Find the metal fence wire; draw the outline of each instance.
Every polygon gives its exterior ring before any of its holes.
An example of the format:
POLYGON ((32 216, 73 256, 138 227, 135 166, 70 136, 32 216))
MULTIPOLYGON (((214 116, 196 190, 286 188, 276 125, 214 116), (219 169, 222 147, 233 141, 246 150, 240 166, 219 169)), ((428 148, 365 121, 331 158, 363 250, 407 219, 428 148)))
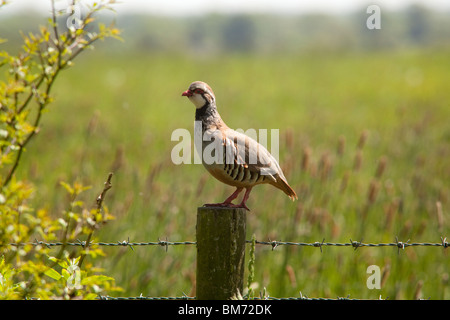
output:
MULTIPOLYGON (((105 296, 99 295, 98 298, 100 300, 148 300, 159 301, 182 300, 196 300, 196 297, 191 297, 186 295, 175 297, 147 297, 142 295, 135 297, 119 297, 105 296)), ((363 299, 351 298, 349 296, 345 297, 327 298, 311 298, 304 295, 300 292, 298 297, 276 298, 278 297, 264 296, 251 298, 250 300, 270 300, 274 301, 293 300, 301 300, 318 301, 325 300, 323 301, 330 300, 361 300, 363 299)), ((381 297, 378 299, 383 300, 381 297)))
MULTIPOLYGON (((377 248, 384 247, 396 247, 398 250, 410 247, 442 247, 445 249, 449 247, 449 244, 446 237, 441 237, 441 242, 419 242, 401 241, 396 237, 395 242, 385 243, 365 243, 361 241, 354 241, 351 239, 347 242, 339 243, 329 242, 325 242, 325 240, 313 242, 294 242, 270 240, 266 241, 261 241, 255 240, 255 245, 262 245, 271 246, 273 251, 280 246, 295 246, 314 247, 319 248, 322 252, 322 247, 332 246, 337 247, 353 247, 355 250, 361 247, 377 248)), ((86 243, 86 241, 77 240, 76 242, 47 242, 36 240, 32 242, 20 243, 10 243, 9 246, 23 246, 28 245, 52 247, 61 246, 78 246, 85 247, 96 246, 119 247, 128 247, 134 250, 134 247, 141 246, 159 246, 164 247, 167 251, 169 246, 190 245, 196 245, 196 241, 185 241, 173 242, 171 241, 158 239, 158 241, 150 242, 131 242, 128 240, 113 242, 94 242, 86 243)), ((246 243, 252 243, 252 240, 247 240, 246 243)))

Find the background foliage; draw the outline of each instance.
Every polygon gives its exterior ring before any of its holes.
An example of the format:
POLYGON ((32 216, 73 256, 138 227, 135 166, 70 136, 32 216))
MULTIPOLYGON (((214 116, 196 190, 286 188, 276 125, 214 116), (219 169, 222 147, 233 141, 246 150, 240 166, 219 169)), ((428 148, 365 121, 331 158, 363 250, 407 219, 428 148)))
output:
MULTIPOLYGON (((114 186, 108 193, 108 206, 115 219, 95 233, 101 241, 153 241, 167 238, 171 241, 195 241, 196 208, 206 202, 223 200, 233 190, 215 181, 198 165, 175 166, 170 159, 170 151, 176 143, 169 140, 175 128, 186 128, 192 131, 194 112, 192 105, 180 96, 192 80, 204 80, 214 88, 222 117, 231 128, 280 128, 280 162, 290 183, 299 195, 299 202, 292 203, 284 194, 266 186, 255 188, 249 201, 248 238, 254 233, 257 240, 346 242, 350 239, 367 242, 393 242, 396 236, 402 241, 435 242, 448 235, 448 210, 450 194, 450 148, 448 72, 449 60, 448 28, 440 28, 439 23, 449 24, 446 16, 415 6, 404 12, 382 12, 382 30, 368 31, 365 27, 365 9, 350 17, 308 16, 276 17, 246 16, 213 16, 180 19, 155 17, 116 17, 125 41, 102 44, 102 48, 79 57, 75 67, 67 70, 54 86, 54 101, 42 120, 40 133, 26 151, 23 162, 16 172, 17 181, 29 181, 16 186, 31 208, 45 208, 31 211, 27 217, 32 220, 44 214, 52 226, 67 211, 66 189, 61 181, 77 182, 81 185, 98 185, 110 171, 114 173, 114 186)), ((273 251, 268 246, 256 246, 254 266, 254 293, 262 290, 274 297, 298 296, 299 291, 311 297, 351 296, 357 298, 450 298, 448 250, 418 247, 399 252, 394 248, 365 249, 327 248, 280 247, 273 251), (379 265, 383 274, 382 289, 370 291, 366 286, 367 266, 379 265)), ((195 295, 195 246, 171 246, 167 253, 162 247, 153 246, 134 248, 103 248, 106 257, 92 260, 124 290, 123 296, 164 296, 195 295)), ((75 198, 85 204, 93 200, 92 192, 82 192, 75 198)), ((55 255, 54 249, 46 249, 49 255, 55 255)), ((5 45, 16 48, 13 40, 5 45)), ((15 17, 16 24, 25 21, 15 17)))
POLYGON ((31 204, 33 196, 40 191, 25 177, 16 178, 16 172, 22 163, 22 157, 40 130, 41 121, 52 101, 51 92, 59 74, 72 65, 73 61, 79 54, 98 40, 113 36, 118 37, 118 29, 98 24, 98 31, 89 30, 94 19, 94 14, 108 6, 107 2, 94 4, 87 12, 77 28, 61 28, 57 21, 58 14, 52 1, 52 14, 46 25, 42 25, 37 32, 22 33, 23 44, 18 54, 1 51, 0 56, 2 60, 0 64, 5 75, 0 84, 0 132, 1 136, 0 145, 1 154, 0 161, 0 210, 1 214, 0 227, 0 297, 6 299, 32 298, 47 299, 94 299, 101 293, 114 290, 114 278, 96 274, 99 270, 90 263, 82 265, 86 256, 95 257, 102 254, 102 250, 84 245, 79 252, 66 248, 65 244, 76 239, 85 238, 86 244, 90 242, 94 231, 111 218, 107 211, 102 210, 104 195, 110 186, 111 174, 108 178, 104 190, 97 199, 97 205, 91 209, 78 199, 79 194, 89 189, 76 180, 72 185, 60 180, 60 184, 68 194, 67 200, 59 201, 66 206, 61 215, 53 217, 43 201, 36 208, 31 204), (63 243, 58 252, 53 252, 44 245, 35 245, 30 242, 34 239, 46 242, 57 239, 63 243))

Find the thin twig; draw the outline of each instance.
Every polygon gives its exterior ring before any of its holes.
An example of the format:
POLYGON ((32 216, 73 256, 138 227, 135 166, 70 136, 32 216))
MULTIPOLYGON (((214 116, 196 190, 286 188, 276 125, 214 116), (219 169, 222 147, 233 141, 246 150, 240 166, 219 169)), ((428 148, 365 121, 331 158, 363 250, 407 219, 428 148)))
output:
POLYGON ((62 68, 61 67, 62 53, 62 47, 60 43, 60 39, 58 31, 56 15, 55 3, 55 0, 53 0, 51 1, 52 9, 52 21, 55 39, 54 37, 54 41, 53 41, 58 51, 58 61, 57 59, 58 65, 58 69, 62 68))
MULTIPOLYGON (((108 176, 107 180, 104 184, 104 187, 102 191, 96 199, 97 209, 97 213, 100 213, 105 196, 108 190, 111 189, 112 185, 111 181, 113 174, 111 171, 108 176)), ((91 229, 86 241, 85 241, 83 246, 84 250, 84 252, 80 257, 80 259, 78 263, 78 267, 81 268, 81 266, 86 256, 88 248, 90 244, 93 235, 94 229, 91 229)))
POLYGON ((111 171, 108 176, 107 181, 103 184, 105 185, 103 190, 97 198, 96 201, 97 205, 97 209, 98 213, 100 213, 102 205, 103 202, 107 191, 112 187, 111 181, 113 174, 111 171))

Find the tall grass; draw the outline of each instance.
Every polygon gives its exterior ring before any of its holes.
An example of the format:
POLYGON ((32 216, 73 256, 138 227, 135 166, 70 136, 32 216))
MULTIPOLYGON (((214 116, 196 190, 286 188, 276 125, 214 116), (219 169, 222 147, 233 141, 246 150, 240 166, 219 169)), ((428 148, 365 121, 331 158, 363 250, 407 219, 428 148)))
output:
MULTIPOLYGON (((220 113, 231 128, 280 129, 280 162, 290 183, 300 196, 294 204, 282 193, 269 186, 260 186, 254 189, 249 200, 248 239, 254 233, 258 240, 346 242, 350 239, 367 242, 393 242, 396 236, 401 240, 440 242, 440 236, 448 236, 448 213, 450 193, 450 152, 448 52, 423 51, 415 52, 363 53, 257 57, 251 56, 223 56, 206 59, 136 53, 132 56, 90 54, 82 58, 55 89, 56 100, 33 147, 26 151, 26 162, 19 174, 35 182, 40 191, 34 196, 37 203, 47 203, 52 212, 60 212, 65 203, 59 181, 78 181, 97 186, 110 170, 114 172, 113 186, 105 202, 117 219, 101 229, 98 239, 102 241, 153 241, 167 238, 171 241, 195 241, 196 208, 207 202, 224 200, 233 190, 210 177, 201 165, 173 165, 169 153, 176 143, 169 140, 175 128, 186 128, 193 132, 194 108, 181 95, 191 81, 200 80, 208 82, 215 92, 220 113)), ((396 248, 340 248, 280 247, 256 246, 255 285, 276 297, 298 296, 299 292, 312 297, 350 296, 357 298, 450 298, 448 249, 414 247, 398 253, 396 248), (377 264, 384 275, 380 291, 366 288, 367 266, 377 264)), ((164 248, 154 246, 133 248, 104 248, 108 256, 98 261, 125 291, 123 295, 171 296, 195 293, 195 246, 171 246, 166 253, 164 248)))

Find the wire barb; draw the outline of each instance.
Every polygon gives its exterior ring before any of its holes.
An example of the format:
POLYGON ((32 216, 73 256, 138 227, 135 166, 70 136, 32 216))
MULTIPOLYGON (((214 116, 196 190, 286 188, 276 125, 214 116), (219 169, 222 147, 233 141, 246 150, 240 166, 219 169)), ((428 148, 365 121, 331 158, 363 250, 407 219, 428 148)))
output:
POLYGON ((360 240, 362 241, 357 242, 359 241, 352 241, 351 237, 350 240, 350 244, 351 242, 353 249, 354 247, 354 251, 356 251, 360 246, 361 248, 362 244, 363 239, 360 240))
POLYGON ((116 242, 119 243, 117 244, 123 246, 127 246, 131 248, 133 252, 134 250, 134 249, 132 245, 130 243, 129 238, 129 236, 127 240, 120 241, 116 242))
POLYGON ((397 252, 399 255, 400 249, 404 250, 405 248, 405 246, 409 245, 409 243, 410 239, 407 240, 406 243, 404 243, 398 240, 398 237, 396 236, 397 252))
POLYGON ((269 237, 269 241, 272 247, 272 251, 277 248, 279 244, 278 242, 274 240, 275 241, 271 241, 269 237))
POLYGON ((168 251, 169 241, 168 243, 168 239, 166 236, 166 240, 161 240, 158 238, 159 245, 164 246, 165 248, 166 253, 168 251))
POLYGON ((324 244, 325 238, 323 238, 322 242, 316 242, 312 245, 315 247, 319 247, 321 254, 322 252, 322 247, 324 244))
POLYGON ((445 238, 441 237, 441 239, 442 245, 444 249, 448 248, 449 244, 448 244, 446 236, 445 238))

